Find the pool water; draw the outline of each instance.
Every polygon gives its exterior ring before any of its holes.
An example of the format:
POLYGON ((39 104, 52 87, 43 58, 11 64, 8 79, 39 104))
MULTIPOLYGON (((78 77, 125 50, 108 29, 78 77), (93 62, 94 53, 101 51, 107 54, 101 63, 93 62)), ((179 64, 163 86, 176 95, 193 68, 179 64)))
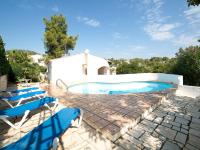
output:
POLYGON ((172 84, 161 82, 136 82, 118 83, 108 83, 92 82, 88 82, 90 83, 85 83, 77 84, 69 86, 68 91, 73 93, 90 94, 124 94, 133 93, 152 92, 161 91, 170 88, 174 87, 173 86, 172 84))

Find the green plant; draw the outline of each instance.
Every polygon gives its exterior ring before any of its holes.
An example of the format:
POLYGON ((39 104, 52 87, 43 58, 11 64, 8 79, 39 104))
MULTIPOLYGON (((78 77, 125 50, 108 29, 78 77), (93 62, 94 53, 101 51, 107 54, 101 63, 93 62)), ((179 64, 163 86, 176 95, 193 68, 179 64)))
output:
POLYGON ((6 56, 4 45, 2 37, 0 35, 0 75, 3 75, 8 74, 9 70, 9 66, 6 56))
POLYGON ((44 40, 44 44, 46 48, 46 54, 47 54, 46 58, 46 62, 47 62, 51 59, 57 58, 61 57, 64 53, 68 53, 69 50, 73 50, 76 44, 77 38, 79 37, 75 36, 68 36, 67 33, 67 23, 64 16, 62 15, 55 15, 53 16, 52 16, 50 20, 49 20, 45 18, 43 19, 45 26, 44 40))
POLYGON ((187 0, 189 6, 193 5, 194 6, 198 6, 200 4, 200 0, 187 0))
POLYGON ((8 58, 9 61, 13 71, 16 77, 17 81, 19 81, 23 79, 31 79, 33 81, 39 81, 39 77, 40 73, 42 73, 46 72, 46 68, 38 65, 37 63, 33 63, 30 58, 30 51, 22 50, 12 50, 7 52, 8 58))
POLYGON ((191 46, 184 49, 180 48, 178 53, 176 55, 176 64, 174 66, 173 71, 174 73, 183 75, 184 79, 184 84, 186 84, 198 86, 200 85, 200 47, 198 46, 191 46))

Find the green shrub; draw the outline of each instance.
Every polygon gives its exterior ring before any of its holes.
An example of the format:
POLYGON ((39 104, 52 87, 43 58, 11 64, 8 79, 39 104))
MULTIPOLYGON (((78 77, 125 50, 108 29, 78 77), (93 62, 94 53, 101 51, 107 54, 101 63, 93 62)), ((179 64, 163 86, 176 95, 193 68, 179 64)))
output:
POLYGON ((11 67, 16 77, 17 81, 19 81, 23 79, 30 79, 34 82, 35 82, 39 81, 39 77, 40 73, 44 73, 46 72, 46 68, 38 65, 37 63, 32 63, 31 59, 30 58, 30 51, 18 50, 12 50, 14 51, 10 51, 7 53, 9 62, 10 62, 11 67))
POLYGON ((178 74, 183 75, 184 79, 184 84, 199 86, 200 86, 200 47, 198 46, 191 46, 189 47, 184 49, 180 48, 179 51, 176 55, 176 64, 174 65, 173 72, 174 73, 178 74))
POLYGON ((191 46, 184 49, 180 48, 178 53, 177 53, 175 58, 159 57, 153 57, 149 59, 140 59, 136 58, 128 60, 121 59, 119 60, 114 60, 113 58, 109 60, 111 66, 116 66, 117 68, 117 74, 121 74, 140 73, 150 72, 155 73, 171 73, 176 74, 183 75, 184 80, 184 84, 196 86, 200 86, 200 46, 191 46))
POLYGON ((0 37, 0 75, 3 75, 8 74, 9 70, 9 66, 8 62, 6 58, 6 56, 3 40, 1 36, 0 37))
POLYGON ((171 73, 171 69, 174 63, 174 58, 160 57, 153 57, 149 59, 142 59, 138 58, 130 59, 129 61, 121 59, 122 60, 118 60, 110 59, 111 66, 116 66, 117 68, 116 72, 118 73, 116 74, 122 74, 139 73, 143 73, 147 72, 156 73, 171 73))

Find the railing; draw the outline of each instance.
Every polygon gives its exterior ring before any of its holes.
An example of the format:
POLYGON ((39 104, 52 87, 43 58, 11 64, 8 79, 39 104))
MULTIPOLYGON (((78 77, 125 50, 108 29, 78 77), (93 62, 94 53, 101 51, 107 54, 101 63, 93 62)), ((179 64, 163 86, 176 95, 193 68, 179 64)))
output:
POLYGON ((56 82, 56 86, 60 88, 62 88, 64 87, 62 86, 63 84, 66 89, 68 93, 68 90, 69 86, 61 79, 57 79, 56 82), (60 85, 61 82, 62 85, 60 85))

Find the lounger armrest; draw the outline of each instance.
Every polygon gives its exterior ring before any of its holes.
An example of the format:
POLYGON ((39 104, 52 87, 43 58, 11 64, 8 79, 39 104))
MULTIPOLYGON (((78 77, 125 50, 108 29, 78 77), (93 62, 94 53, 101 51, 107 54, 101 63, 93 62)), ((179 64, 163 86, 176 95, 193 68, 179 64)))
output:
POLYGON ((56 108, 59 104, 59 99, 57 97, 53 103, 54 103, 54 106, 52 110, 55 111, 56 108))
POLYGON ((2 98, 1 100, 5 101, 9 100, 7 98, 2 98))
POLYGON ((57 98, 54 99, 56 100, 51 103, 55 103, 53 104, 57 105, 59 104, 59 99, 57 98))
POLYGON ((12 108, 14 108, 14 107, 9 101, 7 98, 2 98, 2 100, 12 108))
POLYGON ((8 120, 9 116, 5 115, 1 115, 0 118, 2 120, 9 125, 15 129, 19 129, 25 121, 30 112, 30 110, 26 110, 23 117, 22 118, 22 119, 17 126, 12 123, 8 120))
POLYGON ((80 108, 80 113, 78 123, 78 127, 80 127, 82 122, 83 116, 84 111, 81 109, 80 108))
POLYGON ((12 92, 7 92, 9 96, 13 96, 12 92))
POLYGON ((59 138, 57 136, 55 139, 54 137, 53 144, 53 145, 52 149, 54 150, 58 150, 57 149, 59 142, 59 138))
POLYGON ((8 118, 8 116, 6 115, 1 115, 0 118, 2 120, 6 118, 8 118))
POLYGON ((30 110, 26 110, 23 117, 22 118, 22 119, 19 124, 17 128, 20 128, 22 126, 30 112, 30 110))
POLYGON ((78 117, 78 122, 75 122, 75 120, 71 120, 71 125, 77 127, 78 129, 81 125, 83 116, 83 111, 84 110, 80 109, 80 113, 78 117))
POLYGON ((54 112, 59 103, 59 99, 57 98, 54 99, 56 100, 50 103, 54 104, 55 105, 51 108, 46 102, 44 105, 46 107, 51 111, 54 112))
POLYGON ((46 90, 45 93, 43 95, 47 96, 48 94, 48 92, 46 90))

